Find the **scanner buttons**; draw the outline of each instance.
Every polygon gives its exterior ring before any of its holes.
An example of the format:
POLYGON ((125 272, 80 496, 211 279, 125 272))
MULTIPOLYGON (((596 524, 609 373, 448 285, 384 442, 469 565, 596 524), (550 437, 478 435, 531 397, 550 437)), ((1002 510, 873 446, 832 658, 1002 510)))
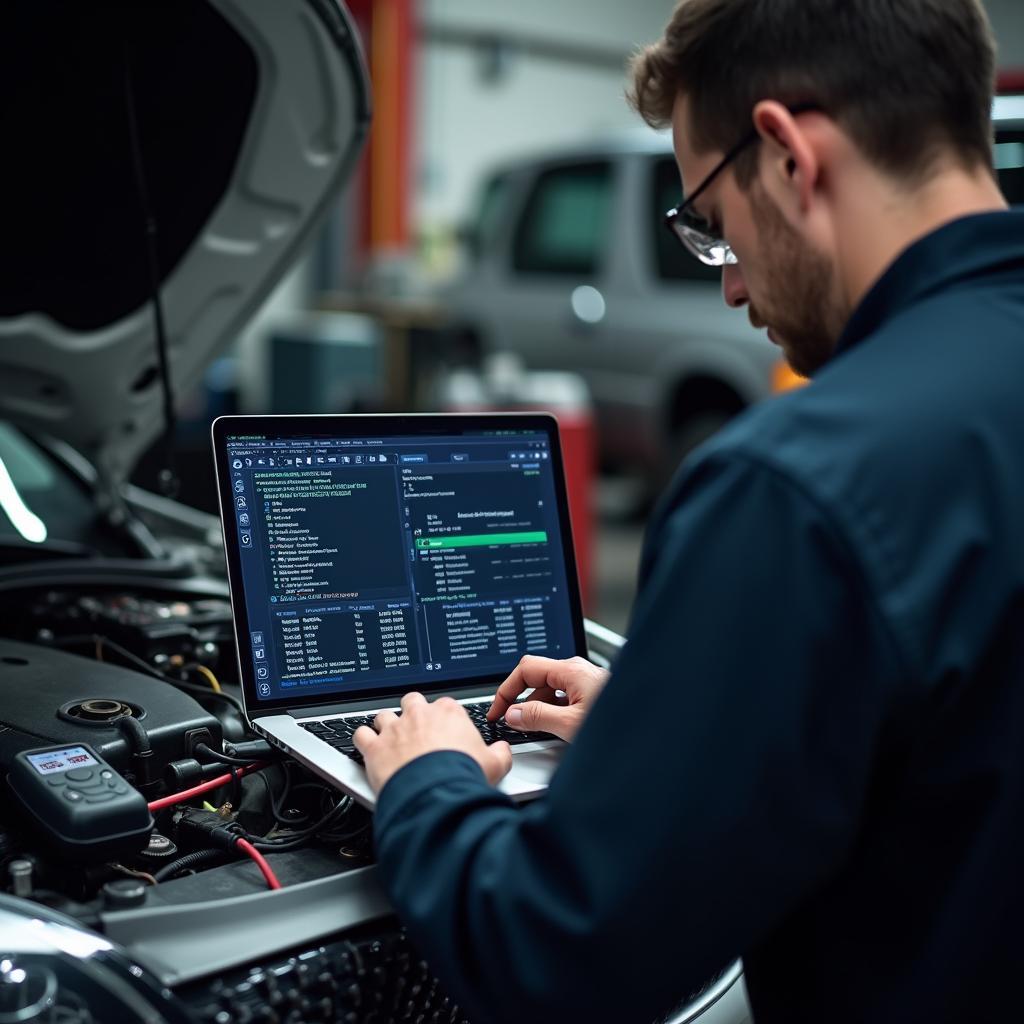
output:
POLYGON ((89 804, 104 803, 129 793, 129 787, 108 769, 103 769, 98 772, 88 767, 70 770, 49 780, 52 785, 64 785, 63 796, 70 802, 75 803, 83 801, 89 804))

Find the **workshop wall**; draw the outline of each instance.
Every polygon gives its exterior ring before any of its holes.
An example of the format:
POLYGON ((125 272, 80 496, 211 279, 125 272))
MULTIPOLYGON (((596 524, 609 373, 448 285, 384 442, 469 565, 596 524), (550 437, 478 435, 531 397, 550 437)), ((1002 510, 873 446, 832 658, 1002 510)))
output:
POLYGON ((672 9, 667 0, 638 0, 628 5, 612 0, 520 0, 515 4, 480 3, 475 0, 422 0, 420 8, 421 42, 416 124, 419 174, 416 213, 422 226, 458 223, 469 211, 482 172, 504 159, 606 132, 643 129, 624 101, 626 59, 633 48, 658 37, 672 9))

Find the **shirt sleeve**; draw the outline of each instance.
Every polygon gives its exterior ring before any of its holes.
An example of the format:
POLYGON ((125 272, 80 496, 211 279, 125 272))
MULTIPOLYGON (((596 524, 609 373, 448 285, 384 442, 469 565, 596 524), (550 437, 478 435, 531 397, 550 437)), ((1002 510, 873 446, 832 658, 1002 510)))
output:
POLYGON ((653 1020, 765 937, 838 871, 857 833, 872 769, 902 677, 895 646, 871 598, 859 563, 825 512, 802 488, 772 468, 731 453, 699 460, 684 478, 649 546, 653 552, 626 646, 608 684, 567 754, 545 798, 518 810, 485 780, 471 758, 449 752, 427 755, 397 773, 382 791, 375 827, 380 873, 415 942, 473 1020, 542 1022, 653 1020))

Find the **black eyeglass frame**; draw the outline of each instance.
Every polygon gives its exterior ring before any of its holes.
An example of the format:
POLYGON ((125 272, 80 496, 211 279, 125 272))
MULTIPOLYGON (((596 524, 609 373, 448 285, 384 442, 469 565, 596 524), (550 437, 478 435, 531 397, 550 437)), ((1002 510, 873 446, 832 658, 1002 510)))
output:
MULTIPOLYGON (((731 249, 725 241, 691 227, 680 226, 680 219, 723 171, 728 166, 749 146, 760 139, 760 134, 753 126, 723 157, 698 186, 680 205, 669 210, 664 216, 665 227, 689 253, 706 265, 718 267, 737 264, 737 260, 731 249), (708 238, 708 248, 720 247, 725 253, 720 262, 703 255, 696 243, 687 237, 685 230, 708 238)), ((793 117, 808 112, 820 112, 823 108, 814 103, 803 103, 785 107, 793 117)))

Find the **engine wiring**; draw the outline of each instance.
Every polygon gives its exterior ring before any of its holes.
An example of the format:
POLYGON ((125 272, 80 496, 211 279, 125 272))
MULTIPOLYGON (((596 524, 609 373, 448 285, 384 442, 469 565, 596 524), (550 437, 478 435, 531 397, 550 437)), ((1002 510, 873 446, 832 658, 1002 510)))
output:
POLYGON ((246 839, 240 837, 235 840, 235 846, 244 852, 254 861, 266 880, 270 889, 275 890, 282 888, 281 884, 265 859, 258 849, 246 839))
MULTIPOLYGON (((150 802, 149 809, 154 814, 178 807, 173 819, 176 834, 197 845, 214 847, 195 851, 212 855, 195 859, 184 858, 161 869, 154 877, 155 882, 164 881, 185 870, 208 864, 214 854, 238 851, 253 860, 270 889, 282 887, 265 855, 294 851, 315 840, 331 844, 346 844, 366 834, 372 821, 368 814, 361 820, 351 821, 351 814, 357 806, 351 796, 340 796, 324 783, 312 780, 298 781, 295 774, 299 767, 293 762, 283 763, 283 783, 277 793, 263 770, 268 764, 260 761, 239 766, 232 764, 229 771, 201 784, 150 802), (273 825, 262 836, 245 827, 233 807, 241 806, 237 790, 232 801, 217 808, 205 798, 201 807, 187 805, 220 787, 239 783, 242 777, 258 773, 267 788, 266 796, 273 825), (298 808, 289 806, 290 798, 300 796, 298 808)), ((198 744, 196 752, 206 758, 217 753, 204 744, 198 744)))
POLYGON ((236 775, 244 776, 260 770, 267 765, 262 762, 258 762, 241 769, 237 769, 200 784, 184 791, 163 797, 148 803, 148 808, 152 814, 184 802, 226 785, 231 784, 236 775))
POLYGON ((183 671, 204 669, 208 685, 195 683, 180 679, 161 671, 145 660, 103 634, 93 633, 60 637, 56 644, 59 648, 79 646, 88 643, 93 644, 96 661, 106 662, 105 653, 108 649, 143 673, 197 696, 207 699, 216 699, 231 706, 245 722, 244 707, 239 699, 224 690, 214 674, 205 666, 194 663, 184 666, 183 671))
POLYGON ((183 671, 193 671, 198 673, 208 681, 213 692, 219 694, 223 693, 221 685, 213 671, 208 667, 199 663, 191 663, 183 666, 183 671))
MULTIPOLYGON (((112 869, 155 886, 189 871, 204 870, 238 857, 251 859, 270 890, 283 887, 268 858, 272 854, 292 852, 314 842, 354 848, 346 856, 357 855, 366 848, 372 818, 348 796, 309 775, 293 760, 279 760, 281 754, 260 741, 224 745, 197 743, 190 753, 197 771, 180 779, 188 787, 148 801, 147 806, 153 816, 174 809, 174 838, 193 850, 152 872, 121 864, 112 869), (256 775, 266 786, 266 795, 253 804, 249 797, 243 805, 242 779, 256 775), (219 809, 203 798, 230 786, 219 809), (200 769, 204 773, 217 772, 216 776, 189 786, 200 769), (281 765, 277 776, 263 771, 272 764, 281 765)), ((88 647, 100 663, 121 663, 204 700, 216 700, 232 706, 245 723, 242 701, 225 691, 213 670, 199 662, 172 659, 172 664, 156 666, 101 632, 61 636, 56 647, 88 647)))

